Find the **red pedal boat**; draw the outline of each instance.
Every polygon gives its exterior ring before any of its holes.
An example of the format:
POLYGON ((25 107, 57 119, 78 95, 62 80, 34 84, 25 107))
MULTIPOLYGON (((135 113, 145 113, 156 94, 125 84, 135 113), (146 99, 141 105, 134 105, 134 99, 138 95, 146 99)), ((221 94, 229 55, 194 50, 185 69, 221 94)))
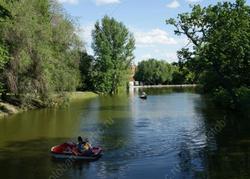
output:
POLYGON ((94 147, 89 150, 90 151, 84 152, 78 152, 77 146, 76 144, 72 142, 67 142, 69 143, 63 143, 63 144, 52 147, 51 150, 52 157, 59 159, 69 159, 67 158, 78 160, 95 160, 101 157, 102 153, 102 148, 100 147, 94 147))

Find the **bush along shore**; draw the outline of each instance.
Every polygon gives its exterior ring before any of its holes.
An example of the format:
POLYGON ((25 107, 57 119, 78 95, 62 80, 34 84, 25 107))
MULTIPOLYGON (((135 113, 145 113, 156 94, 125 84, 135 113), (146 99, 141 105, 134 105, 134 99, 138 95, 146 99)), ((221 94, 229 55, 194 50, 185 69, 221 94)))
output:
POLYGON ((20 110, 22 109, 18 107, 8 103, 4 102, 0 102, 0 118, 2 118, 12 114, 15 114, 20 112, 24 110, 20 110))
POLYGON ((58 107, 67 105, 71 102, 77 100, 85 100, 93 98, 98 96, 99 95, 93 92, 67 92, 65 93, 54 95, 53 100, 50 101, 50 103, 45 103, 41 101, 36 100, 32 100, 34 101, 28 105, 23 105, 23 104, 12 101, 0 101, 0 118, 6 117, 10 115, 16 114, 25 111, 35 109, 50 107, 58 107))

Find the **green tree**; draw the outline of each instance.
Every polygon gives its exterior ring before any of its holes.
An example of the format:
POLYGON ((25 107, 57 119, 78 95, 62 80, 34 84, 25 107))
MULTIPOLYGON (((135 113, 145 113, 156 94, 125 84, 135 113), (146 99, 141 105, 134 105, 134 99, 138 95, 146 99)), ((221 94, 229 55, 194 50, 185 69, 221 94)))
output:
POLYGON ((1 81, 3 81, 2 77, 1 73, 2 75, 5 66, 8 62, 9 61, 9 57, 8 52, 5 47, 4 47, 0 45, 0 76, 1 74, 0 79, 0 93, 4 92, 4 83, 1 81))
POLYGON ((172 81, 172 77, 174 70, 173 66, 168 63, 164 61, 159 61, 155 59, 148 59, 150 60, 146 60, 139 62, 139 63, 136 70, 135 76, 135 80, 143 82, 145 84, 150 85, 167 84, 171 82, 172 81))
POLYGON ((190 70, 189 63, 190 62, 182 62, 181 60, 177 63, 175 62, 171 65, 173 65, 174 72, 173 73, 173 78, 171 82, 171 84, 193 84, 197 83, 197 77, 194 72, 190 70))
POLYGON ((135 41, 132 34, 128 30, 123 23, 119 22, 112 18, 105 16, 100 22, 96 22, 95 27, 92 34, 93 42, 92 46, 95 53, 95 57, 93 77, 93 82, 95 90, 101 92, 106 93, 110 93, 110 94, 118 92, 118 88, 124 81, 128 80, 128 70, 134 57, 133 55, 133 51, 135 48, 135 41))
POLYGON ((1 73, 1 81, 6 87, 5 93, 10 93, 13 97, 13 95, 23 103, 30 103, 34 100, 40 100, 45 102, 55 93, 75 90, 80 83, 80 74, 79 67, 81 52, 84 49, 82 43, 76 33, 76 26, 74 20, 64 12, 60 5, 55 1, 45 0, 41 1, 33 0, 12 1, 6 0, 1 0, 1 6, 6 8, 11 16, 11 18, 6 18, 0 22, 0 37, 4 47, 8 47, 7 51, 10 58, 4 69, 1 73))
POLYGON ((1 3, 0 6, 0 21, 1 21, 8 17, 11 17, 10 13, 1 3))
POLYGON ((81 76, 81 84, 79 88, 81 90, 94 90, 94 88, 92 82, 92 72, 94 69, 94 64, 93 64, 95 60, 93 56, 91 55, 89 55, 85 52, 83 52, 81 56, 80 63, 80 67, 79 65, 81 76))
POLYGON ((180 54, 181 58, 189 62, 191 68, 190 69, 199 74, 200 78, 205 90, 210 93, 221 88, 225 90, 227 94, 229 94, 233 103, 237 103, 237 97, 236 93, 237 89, 243 86, 249 87, 250 83, 250 77, 249 73, 250 69, 250 30, 250 8, 244 0, 236 0, 236 3, 229 2, 217 3, 216 5, 212 5, 203 8, 199 5, 195 5, 190 13, 179 14, 177 19, 168 19, 167 23, 172 25, 176 28, 175 32, 178 36, 183 34, 193 43, 193 48, 189 49, 182 49, 179 54, 180 54))
MULTIPOLYGON (((1 39, 0 41, 0 93, 4 92, 4 83, 1 81, 3 81, 2 76, 3 76, 2 74, 5 66, 9 60, 9 56, 8 51, 3 42, 2 41, 1 39)), ((1 21, 2 22, 6 20, 6 18, 11 17, 10 13, 1 3, 0 6, 0 27, 2 27, 1 25, 1 21)))

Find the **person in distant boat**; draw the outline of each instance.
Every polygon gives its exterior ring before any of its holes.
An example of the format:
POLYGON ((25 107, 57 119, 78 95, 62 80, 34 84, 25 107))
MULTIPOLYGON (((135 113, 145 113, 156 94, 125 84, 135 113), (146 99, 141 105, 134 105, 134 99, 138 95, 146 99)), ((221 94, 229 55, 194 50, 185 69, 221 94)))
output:
POLYGON ((142 92, 142 96, 146 96, 146 93, 144 92, 142 92))
POLYGON ((83 152, 84 150, 83 145, 84 147, 84 142, 81 136, 78 136, 78 139, 77 148, 79 152, 83 152))

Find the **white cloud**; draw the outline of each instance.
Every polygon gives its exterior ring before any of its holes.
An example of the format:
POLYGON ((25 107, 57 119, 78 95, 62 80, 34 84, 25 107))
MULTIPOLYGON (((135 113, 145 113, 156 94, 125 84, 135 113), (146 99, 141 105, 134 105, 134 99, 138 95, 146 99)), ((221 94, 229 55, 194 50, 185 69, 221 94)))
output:
POLYGON ((92 31, 94 28, 94 23, 88 23, 90 24, 82 25, 80 28, 78 32, 78 33, 81 38, 85 43, 85 47, 86 47, 88 53, 93 54, 93 51, 91 47, 92 41, 92 31))
MULTIPOLYGON (((169 62, 178 61, 176 53, 176 48, 179 48, 174 44, 181 45, 185 42, 186 42, 185 39, 181 39, 175 38, 170 37, 167 32, 163 30, 158 28, 147 31, 141 31, 135 28, 130 27, 132 28, 129 29, 133 32, 136 39, 136 46, 140 47, 135 50, 136 60, 136 62, 147 59, 152 58, 162 59, 167 61, 169 62), (166 48, 166 45, 175 45, 173 48, 166 48)), ((93 55, 94 53, 91 47, 92 40, 92 36, 91 35, 94 28, 94 22, 91 22, 84 25, 82 25, 78 32, 78 33, 82 39, 85 43, 85 46, 89 54, 93 55)))
POLYGON ((164 58, 167 62, 171 63, 173 62, 177 62, 178 61, 177 52, 172 52, 170 53, 166 53, 164 56, 166 57, 164 58))
POLYGON ((139 46, 146 46, 163 45, 173 45, 177 44, 177 42, 174 38, 170 37, 168 33, 162 29, 156 28, 157 29, 153 29, 150 31, 146 32, 135 30, 134 29, 134 34, 136 41, 136 45, 139 46))
POLYGON ((145 54, 140 57, 141 60, 146 60, 152 58, 152 56, 149 52, 148 54, 145 54))
POLYGON ((92 40, 92 36, 91 38, 92 31, 94 28, 94 23, 91 23, 87 25, 83 25, 80 29, 80 36, 86 43, 90 43, 92 40))
POLYGON ((120 0, 95 0, 96 4, 99 5, 111 4, 120 3, 120 0))
POLYGON ((64 3, 73 4, 78 4, 79 2, 79 0, 56 0, 60 3, 64 3))
POLYGON ((175 62, 179 61, 178 60, 177 53, 175 50, 171 51, 169 51, 169 52, 163 49, 154 48, 150 50, 150 53, 147 53, 145 50, 145 53, 139 54, 136 55, 136 62, 141 62, 139 61, 146 60, 151 58, 155 58, 160 60, 164 60, 170 63, 175 62))
POLYGON ((168 4, 167 5, 168 8, 174 8, 172 9, 177 8, 181 5, 180 4, 178 0, 174 0, 168 4))
POLYGON ((187 2, 192 3, 197 3, 203 1, 201 0, 187 0, 187 2))

